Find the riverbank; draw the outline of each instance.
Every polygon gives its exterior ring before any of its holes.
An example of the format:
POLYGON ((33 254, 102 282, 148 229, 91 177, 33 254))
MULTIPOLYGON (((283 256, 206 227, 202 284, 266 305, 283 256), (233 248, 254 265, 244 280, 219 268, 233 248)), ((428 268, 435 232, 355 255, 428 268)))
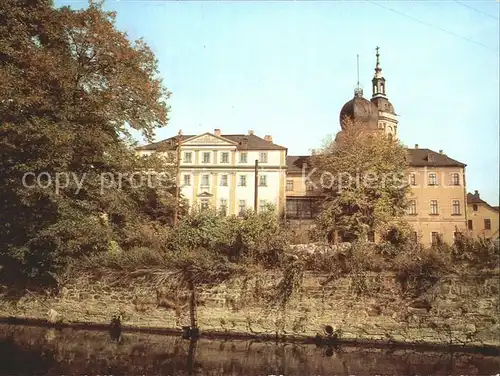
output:
POLYGON ((201 374, 206 375, 325 375, 406 374, 439 375, 464 374, 494 375, 500 367, 500 358, 494 355, 469 353, 460 350, 436 352, 394 347, 385 349, 372 347, 344 346, 319 347, 311 344, 245 340, 220 340, 209 338, 201 338, 196 341, 184 340, 178 336, 170 336, 125 332, 117 342, 107 332, 82 330, 43 328, 0 324, 0 374, 120 374, 183 375, 201 374))
MULTIPOLYGON (((268 296, 276 284, 276 276, 271 273, 264 273, 245 279, 235 279, 214 287, 198 291, 199 305, 197 311, 198 324, 203 336, 218 338, 246 338, 310 342, 318 335, 323 337, 326 324, 332 326, 339 340, 347 344, 375 346, 426 346, 430 348, 459 348, 490 351, 498 350, 500 333, 497 315, 498 303, 498 275, 463 277, 449 276, 440 280, 426 295, 428 305, 419 307, 416 301, 402 297, 397 276, 391 273, 344 277, 329 285, 324 285, 325 275, 305 274, 301 292, 295 296, 284 311, 269 302, 268 296)), ((16 300, 8 300, 5 294, 0 300, 0 315, 2 322, 103 329, 107 329, 112 316, 121 312, 124 330, 163 334, 180 334, 180 327, 189 325, 189 312, 185 306, 179 311, 159 306, 155 286, 139 281, 133 285, 116 281, 95 281, 79 278, 68 284, 55 296, 28 293, 16 300)))
MULTIPOLYGON (((458 344, 443 344, 420 342, 402 342, 382 340, 354 339, 332 339, 326 336, 309 337, 283 334, 284 335, 256 334, 237 332, 230 332, 206 331, 201 333, 201 338, 208 340, 233 341, 247 341, 281 343, 309 345, 313 344, 320 347, 341 346, 387 350, 387 349, 410 350, 421 352, 452 352, 482 354, 486 356, 500 356, 500 346, 492 346, 486 345, 478 346, 458 344)), ((53 323, 43 319, 31 319, 30 318, 12 317, 0 317, 0 325, 15 327, 26 327, 55 329, 59 330, 64 329, 105 332, 110 332, 110 325, 101 323, 75 322, 65 322, 53 323)), ((146 327, 123 325, 120 333, 145 334, 182 338, 184 334, 183 329, 155 327, 146 327)))

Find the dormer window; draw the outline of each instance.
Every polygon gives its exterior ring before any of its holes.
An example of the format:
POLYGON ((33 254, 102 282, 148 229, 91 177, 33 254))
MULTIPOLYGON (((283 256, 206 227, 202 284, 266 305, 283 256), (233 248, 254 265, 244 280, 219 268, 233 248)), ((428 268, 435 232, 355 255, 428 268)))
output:
POLYGON ((427 160, 429 162, 434 162, 434 155, 432 153, 428 153, 427 160))

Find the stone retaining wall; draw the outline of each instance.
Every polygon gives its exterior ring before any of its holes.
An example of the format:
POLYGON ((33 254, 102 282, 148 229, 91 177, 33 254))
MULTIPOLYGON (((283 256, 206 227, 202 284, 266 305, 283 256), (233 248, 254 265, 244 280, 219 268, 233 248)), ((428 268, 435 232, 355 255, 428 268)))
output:
MULTIPOLYGON (((367 274, 339 279, 323 286, 326 277, 321 275, 305 274, 302 291, 295 296, 284 311, 271 302, 280 274, 264 273, 247 279, 236 279, 212 288, 199 290, 198 325, 202 331, 231 332, 254 334, 276 334, 300 337, 312 337, 323 332, 324 325, 330 325, 339 330, 341 337, 347 339, 362 339, 410 342, 444 343, 498 346, 500 336, 498 316, 499 299, 498 294, 498 275, 478 277, 450 276, 441 280, 428 292, 426 304, 402 296, 400 284, 394 274, 367 274)), ((112 283, 79 279, 61 290, 59 296, 47 297, 28 294, 16 302, 0 298, 0 315, 44 319, 59 320, 71 322, 108 323, 114 313, 123 312, 124 324, 143 327, 179 328, 184 325, 189 325, 189 313, 183 297, 162 297, 153 285, 143 282, 138 282, 132 285, 116 281, 112 283), (161 298, 167 298, 173 305, 157 306, 161 298)))

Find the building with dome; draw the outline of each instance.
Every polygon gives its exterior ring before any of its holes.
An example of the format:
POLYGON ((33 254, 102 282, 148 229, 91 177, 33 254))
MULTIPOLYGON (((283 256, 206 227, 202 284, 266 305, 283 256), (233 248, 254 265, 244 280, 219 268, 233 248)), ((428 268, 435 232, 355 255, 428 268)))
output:
MULTIPOLYGON (((414 227, 414 239, 425 245, 436 243, 439 238, 451 244, 457 233, 466 232, 467 216, 467 200, 465 182, 465 164, 449 157, 441 149, 438 152, 415 145, 415 148, 407 148, 409 166, 408 171, 408 179, 410 187, 409 204, 406 220, 414 227)), ((344 104, 340 110, 339 119, 341 130, 336 136, 337 141, 342 138, 342 133, 349 121, 354 122, 370 131, 384 132, 389 137, 398 138, 398 119, 393 105, 388 99, 386 82, 380 63, 379 49, 377 46, 375 71, 372 81, 372 95, 369 100, 363 97, 363 91, 359 86, 355 89, 353 98, 344 104)), ((302 221, 312 220, 318 213, 322 192, 311 189, 305 177, 310 169, 310 156, 287 156, 286 211, 287 217, 291 219, 296 218, 302 221)))
MULTIPOLYGON (((219 128, 213 132, 196 135, 182 135, 139 147, 137 152, 144 154, 158 152, 180 156, 177 175, 183 198, 190 207, 212 207, 227 215, 242 215, 248 207, 261 212, 270 203, 276 206, 280 214, 306 229, 311 227, 318 212, 322 198, 322 191, 306 178, 311 170, 310 156, 290 156, 286 147, 274 143, 270 134, 260 138, 252 130, 245 134, 222 134, 219 128)), ((437 242, 440 238, 448 243, 452 243, 456 234, 467 231, 467 198, 465 182, 465 164, 449 157, 441 150, 437 151, 416 146, 406 150, 409 166, 407 171, 410 188, 408 212, 406 218, 413 225, 415 240, 427 245, 437 242)), ((365 98, 358 84, 353 97, 342 106, 339 116, 341 131, 336 135, 339 139, 349 120, 362 124, 369 132, 381 132, 398 139, 398 120, 393 104, 388 100, 386 80, 382 72, 379 50, 377 46, 375 71, 372 81, 372 95, 370 99, 365 98)), ((480 225, 472 224, 473 229, 480 225)))
POLYGON ((342 131, 349 121, 360 124, 373 131, 378 130, 383 132, 391 137, 398 138, 398 121, 392 104, 389 100, 386 94, 386 81, 382 73, 382 69, 380 65, 380 58, 379 49, 377 46, 375 73, 372 82, 372 98, 369 100, 363 97, 363 91, 359 86, 359 81, 357 87, 354 91, 354 97, 344 104, 340 112, 339 121, 342 131))

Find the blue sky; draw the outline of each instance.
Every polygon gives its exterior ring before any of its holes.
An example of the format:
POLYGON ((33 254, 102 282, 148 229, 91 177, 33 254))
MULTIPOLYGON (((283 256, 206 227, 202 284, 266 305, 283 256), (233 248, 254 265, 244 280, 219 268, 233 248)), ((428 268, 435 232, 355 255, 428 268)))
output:
MULTIPOLYGON (((181 129, 186 134, 201 133, 221 127, 223 133, 242 133, 253 130, 259 135, 271 134, 275 142, 288 148, 288 154, 306 154, 320 145, 325 137, 339 131, 339 112, 343 104, 352 98, 356 80, 356 55, 360 54, 360 80, 367 98, 371 96, 371 80, 375 63, 375 47, 380 45, 381 63, 386 80, 387 93, 399 117, 400 139, 411 148, 415 144, 438 151, 442 149, 451 157, 467 164, 467 187, 469 191, 479 190, 482 198, 496 206, 499 200, 499 3, 494 1, 301 1, 225 1, 191 1, 107 0, 106 9, 117 11, 117 28, 127 32, 131 39, 144 38, 156 54, 164 83, 172 93, 170 123, 157 132, 157 140, 171 136, 181 129)), ((56 5, 86 6, 86 1, 56 1, 56 5)))

